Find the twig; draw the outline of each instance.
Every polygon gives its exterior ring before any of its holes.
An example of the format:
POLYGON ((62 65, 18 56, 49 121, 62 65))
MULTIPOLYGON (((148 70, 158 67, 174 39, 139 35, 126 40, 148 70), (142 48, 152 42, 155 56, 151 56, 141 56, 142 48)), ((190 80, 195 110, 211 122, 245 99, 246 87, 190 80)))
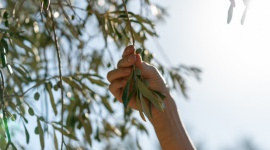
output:
POLYGON ((131 25, 131 21, 130 21, 127 9, 126 5, 124 1, 125 0, 122 0, 125 11, 127 18, 127 22, 130 28, 130 32, 132 39, 133 46, 135 46, 135 40, 132 27, 131 25))
POLYGON ((51 77, 47 79, 42 80, 38 82, 36 82, 38 83, 34 85, 22 93, 23 94, 17 95, 13 94, 10 96, 17 96, 22 97, 23 96, 32 89, 39 86, 40 85, 46 81, 50 80, 54 78, 58 78, 60 76, 55 76, 51 77))
MULTIPOLYGON (((52 15, 51 15, 52 25, 53 28, 54 42, 57 54, 58 62, 59 76, 60 80, 61 94, 61 108, 62 106, 61 115, 61 129, 63 132, 63 126, 64 110, 64 101, 63 97, 64 98, 62 78, 62 74, 61 65, 62 67, 61 60, 60 49, 58 41, 58 38, 56 34, 56 27, 55 22, 53 18, 53 15, 52 15)), ((61 150, 63 149, 64 140, 64 136, 62 132, 62 135, 61 150)), ((49 7, 50 13, 52 14, 52 10, 50 5, 49 7)))

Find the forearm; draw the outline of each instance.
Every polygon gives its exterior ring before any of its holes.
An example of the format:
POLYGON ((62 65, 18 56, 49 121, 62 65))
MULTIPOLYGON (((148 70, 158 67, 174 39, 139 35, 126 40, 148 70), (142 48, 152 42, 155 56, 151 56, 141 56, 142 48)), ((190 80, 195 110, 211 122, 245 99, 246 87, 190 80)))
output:
POLYGON ((165 108, 164 112, 159 113, 156 115, 151 119, 150 120, 155 130, 161 146, 163 150, 194 150, 196 149, 193 145, 182 123, 179 115, 177 109, 176 105, 174 101, 168 93, 165 100, 165 108))

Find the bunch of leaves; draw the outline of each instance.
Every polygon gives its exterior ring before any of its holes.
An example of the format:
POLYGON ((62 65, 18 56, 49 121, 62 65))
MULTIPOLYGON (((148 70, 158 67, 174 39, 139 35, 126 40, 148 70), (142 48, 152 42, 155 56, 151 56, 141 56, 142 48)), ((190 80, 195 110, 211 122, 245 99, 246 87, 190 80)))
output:
MULTIPOLYGON (((141 71, 133 65, 132 72, 129 77, 126 85, 124 89, 122 97, 123 103, 125 108, 127 108, 129 103, 131 99, 135 97, 136 102, 138 110, 142 119, 146 121, 144 114, 149 118, 152 117, 152 105, 154 105, 157 110, 162 111, 163 111, 164 107, 164 105, 163 101, 166 97, 164 95, 157 91, 152 90, 147 87, 148 82, 146 80, 145 81, 141 75, 141 71)), ((136 53, 140 53, 142 50, 137 48, 136 53)))

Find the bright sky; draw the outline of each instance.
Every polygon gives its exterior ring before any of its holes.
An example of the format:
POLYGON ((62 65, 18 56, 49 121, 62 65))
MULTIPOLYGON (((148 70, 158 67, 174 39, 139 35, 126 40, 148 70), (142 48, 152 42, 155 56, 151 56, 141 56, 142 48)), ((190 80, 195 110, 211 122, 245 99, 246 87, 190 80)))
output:
MULTIPOLYGON (((174 65, 180 64, 195 65, 203 70, 202 76, 202 81, 198 82, 192 79, 188 80, 189 89, 188 93, 190 97, 189 101, 185 101, 181 96, 174 94, 175 98, 179 107, 182 118, 189 131, 192 138, 195 142, 202 142, 207 150, 216 150, 239 144, 239 141, 245 137, 251 138, 256 145, 263 150, 270 149, 269 137, 270 133, 270 121, 268 115, 270 112, 270 94, 269 90, 270 80, 270 18, 270 1, 262 0, 253 2, 248 11, 245 23, 242 27, 240 21, 245 8, 242 0, 236 0, 236 5, 231 23, 227 25, 227 14, 230 3, 229 0, 170 0, 158 3, 166 7, 170 15, 165 24, 158 25, 159 41, 163 48, 174 65)), ((154 44, 149 43, 149 47, 156 48, 154 44)), ((157 53, 157 57, 162 60, 161 54, 157 53)))

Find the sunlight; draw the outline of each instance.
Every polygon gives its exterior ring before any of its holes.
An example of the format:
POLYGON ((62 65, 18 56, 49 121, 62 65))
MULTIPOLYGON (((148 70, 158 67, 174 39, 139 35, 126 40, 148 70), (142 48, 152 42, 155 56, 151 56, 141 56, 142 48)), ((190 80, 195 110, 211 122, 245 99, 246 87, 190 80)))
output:
POLYGON ((253 20, 250 21, 253 22, 255 24, 256 22, 266 24, 270 24, 270 9, 269 11, 270 5, 270 1, 252 1, 252 2, 248 8, 248 12, 247 17, 251 17, 253 20))

